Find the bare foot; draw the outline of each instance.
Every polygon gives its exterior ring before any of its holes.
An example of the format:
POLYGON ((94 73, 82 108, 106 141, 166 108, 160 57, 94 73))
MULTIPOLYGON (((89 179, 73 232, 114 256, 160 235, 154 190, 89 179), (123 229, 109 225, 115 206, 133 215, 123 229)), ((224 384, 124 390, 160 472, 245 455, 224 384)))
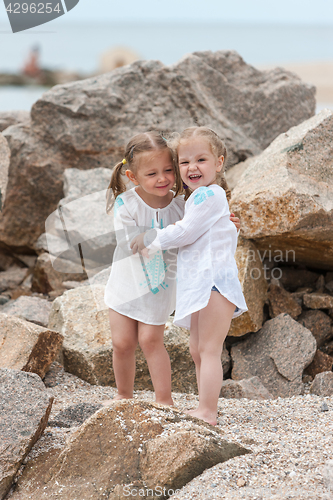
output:
POLYGON ((201 410, 197 409, 193 409, 195 410, 185 410, 185 413, 202 420, 212 425, 216 426, 217 422, 216 415, 214 415, 214 413, 209 412, 205 412, 201 410))
POLYGON ((113 399, 105 400, 100 403, 104 406, 110 406, 114 401, 118 400, 129 399, 133 399, 120 395, 122 394, 117 394, 113 399))

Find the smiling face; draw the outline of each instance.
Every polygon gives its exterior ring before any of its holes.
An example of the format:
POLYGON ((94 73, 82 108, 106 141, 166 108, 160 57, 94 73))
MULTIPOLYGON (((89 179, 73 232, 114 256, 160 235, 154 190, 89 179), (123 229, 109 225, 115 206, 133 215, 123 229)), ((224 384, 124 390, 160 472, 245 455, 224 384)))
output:
POLYGON ((195 137, 195 138, 184 141, 179 144, 178 151, 180 174, 183 181, 192 191, 202 186, 208 186, 216 182, 216 174, 221 171, 223 167, 224 157, 222 156, 217 158, 213 153, 207 139, 200 137, 195 137))
POLYGON ((165 149, 166 150, 149 151, 138 154, 135 160, 135 172, 126 169, 126 176, 138 187, 136 191, 146 203, 153 206, 156 199, 157 198, 168 201, 170 197, 170 191, 175 183, 175 174, 173 162, 169 151, 165 149))

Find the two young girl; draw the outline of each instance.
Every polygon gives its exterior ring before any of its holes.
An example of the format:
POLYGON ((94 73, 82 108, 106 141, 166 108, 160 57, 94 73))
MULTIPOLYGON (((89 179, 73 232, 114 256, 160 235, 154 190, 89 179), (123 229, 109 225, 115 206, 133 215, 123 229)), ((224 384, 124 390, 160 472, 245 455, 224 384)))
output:
POLYGON ((110 320, 114 352, 114 369, 119 399, 132 397, 135 371, 135 349, 138 341, 147 360, 158 403, 172 404, 170 361, 163 343, 164 323, 174 308, 175 288, 175 254, 171 249, 180 248, 178 256, 176 324, 190 328, 190 349, 196 368, 199 396, 199 407, 191 414, 216 425, 217 403, 222 381, 221 350, 232 318, 247 310, 237 275, 237 268, 233 257, 237 242, 237 230, 231 221, 225 191, 216 183, 222 180, 223 163, 226 155, 222 142, 214 132, 204 127, 193 127, 184 131, 172 149, 158 133, 139 134, 127 146, 124 160, 115 167, 110 186, 115 196, 115 229, 117 233, 117 245, 110 277, 106 287, 105 300, 110 309, 110 320), (180 174, 186 189, 186 201, 184 219, 184 198, 176 195, 181 191, 181 181, 173 160, 174 151, 178 153, 180 174), (120 176, 125 164, 126 174, 136 187, 126 192, 120 176), (143 253, 131 255, 131 248, 143 253), (154 229, 144 236, 143 230, 154 229), (153 254, 147 255, 146 246, 153 254), (175 183, 175 192, 170 191, 175 183))

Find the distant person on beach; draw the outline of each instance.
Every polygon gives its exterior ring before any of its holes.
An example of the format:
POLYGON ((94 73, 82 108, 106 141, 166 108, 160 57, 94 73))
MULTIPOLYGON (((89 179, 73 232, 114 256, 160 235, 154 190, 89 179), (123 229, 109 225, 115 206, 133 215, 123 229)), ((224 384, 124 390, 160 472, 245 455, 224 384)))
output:
POLYGON ((36 78, 40 77, 41 73, 39 62, 40 50, 38 45, 35 45, 31 50, 25 63, 24 64, 22 71, 23 75, 24 75, 31 78, 36 78))
MULTIPOLYGON (((171 363, 164 345, 164 335, 165 323, 175 307, 176 277, 176 253, 170 251, 156 252, 152 258, 145 258, 139 255, 133 255, 129 243, 137 234, 150 228, 164 228, 182 219, 184 212, 184 196, 179 195, 183 188, 172 150, 159 132, 148 132, 135 135, 126 146, 124 159, 114 167, 108 193, 107 213, 111 213, 112 206, 114 206, 114 227, 117 239, 110 276, 106 286, 104 300, 109 309, 109 316, 113 347, 113 367, 118 394, 114 399, 128 399, 133 397, 135 370, 135 350, 139 343, 146 358, 157 402, 169 405, 173 404, 171 393, 171 363), (135 186, 127 191, 123 180, 124 174, 135 186)), ((239 218, 234 218, 235 224, 239 224, 239 218)), ((109 401, 102 403, 108 405, 109 401)))
POLYGON ((237 230, 231 221, 227 197, 227 187, 223 174, 226 149, 220 137, 212 130, 206 127, 190 127, 182 132, 174 141, 173 148, 177 152, 180 173, 186 192, 185 213, 183 219, 165 228, 157 227, 135 237, 130 244, 134 254, 138 251, 144 257, 153 259, 157 252, 169 252, 173 249, 179 248, 177 262, 177 297, 174 325, 190 329, 190 350, 195 364, 199 397, 199 406, 188 413, 213 425, 217 425, 217 406, 223 378, 221 356, 223 344, 228 332, 232 318, 237 317, 248 310, 238 277, 238 270, 234 256, 237 245, 237 230))

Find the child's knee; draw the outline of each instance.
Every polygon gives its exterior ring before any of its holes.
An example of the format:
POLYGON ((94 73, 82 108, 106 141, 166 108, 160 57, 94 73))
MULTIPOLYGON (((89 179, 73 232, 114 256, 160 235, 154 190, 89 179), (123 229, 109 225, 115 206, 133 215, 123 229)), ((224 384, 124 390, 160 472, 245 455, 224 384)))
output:
POLYGON ((115 341, 117 342, 113 342, 113 350, 116 354, 121 355, 132 354, 135 350, 137 346, 137 342, 136 340, 130 341, 120 340, 115 341))

